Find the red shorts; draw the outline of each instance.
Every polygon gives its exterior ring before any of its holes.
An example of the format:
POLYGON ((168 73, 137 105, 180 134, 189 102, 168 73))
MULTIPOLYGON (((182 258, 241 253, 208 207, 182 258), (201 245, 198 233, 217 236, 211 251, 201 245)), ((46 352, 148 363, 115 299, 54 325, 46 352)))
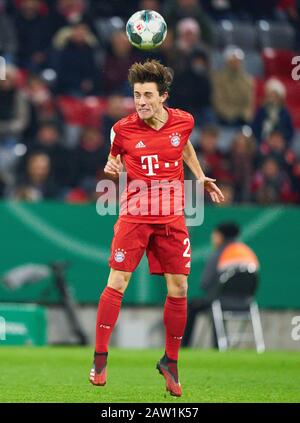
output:
POLYGON ((111 247, 111 255, 109 261, 110 267, 114 269, 129 272, 133 272, 138 265, 145 251, 148 258, 150 273, 162 275, 165 273, 188 275, 190 273, 191 255, 189 235, 185 222, 184 216, 180 216, 175 221, 165 224, 131 223, 119 219, 114 227, 114 235, 111 247))

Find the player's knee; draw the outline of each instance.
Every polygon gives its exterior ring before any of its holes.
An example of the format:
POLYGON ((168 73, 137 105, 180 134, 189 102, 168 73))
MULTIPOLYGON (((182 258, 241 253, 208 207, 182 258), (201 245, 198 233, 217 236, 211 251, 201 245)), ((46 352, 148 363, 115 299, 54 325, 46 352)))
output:
POLYGON ((130 276, 124 273, 115 273, 109 278, 108 285, 110 287, 120 292, 124 293, 127 287, 129 282, 130 276))
POLYGON ((180 277, 177 278, 172 281, 170 285, 169 283, 169 294, 170 294, 177 297, 183 297, 187 296, 188 286, 187 282, 187 278, 183 276, 182 278, 180 277))
POLYGON ((177 287, 177 296, 182 297, 186 297, 187 295, 187 284, 183 284, 177 287))

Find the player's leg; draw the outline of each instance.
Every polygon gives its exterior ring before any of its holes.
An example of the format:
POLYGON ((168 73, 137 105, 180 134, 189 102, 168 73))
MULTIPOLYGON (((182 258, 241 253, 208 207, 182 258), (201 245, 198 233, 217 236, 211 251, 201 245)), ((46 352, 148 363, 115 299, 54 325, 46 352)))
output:
POLYGON ((157 364, 157 368, 164 377, 166 381, 166 389, 174 396, 182 396, 182 389, 179 381, 178 368, 178 354, 181 342, 185 329, 187 317, 187 276, 182 274, 167 274, 166 272, 165 276, 168 292, 164 307, 164 321, 166 338, 165 349, 165 354, 157 364))
POLYGON ((166 335, 166 355, 173 360, 178 360, 178 355, 187 320, 187 291, 188 289, 187 276, 182 274, 167 274, 166 272, 165 276, 168 294, 167 295, 164 307, 164 320, 166 335))
POLYGON ((164 320, 166 336, 166 340, 165 355, 157 365, 158 370, 162 373, 166 381, 166 387, 172 395, 180 396, 182 392, 178 377, 177 362, 179 349, 186 325, 187 315, 187 276, 190 270, 190 245, 188 232, 183 219, 180 218, 166 227, 161 231, 159 228, 155 233, 151 245, 147 252, 151 273, 164 274, 166 280, 168 293, 164 307, 164 320))
POLYGON ((106 381, 106 370, 109 341, 118 318, 124 293, 128 285, 132 273, 135 269, 140 261, 147 245, 151 232, 149 225, 137 224, 130 223, 119 220, 114 227, 114 236, 111 248, 111 255, 109 261, 111 269, 107 285, 100 298, 97 315, 96 332, 96 342, 94 360, 94 364, 90 376, 91 383, 101 386, 105 385, 106 381))
POLYGON ((96 342, 95 353, 104 353, 108 351, 108 346, 111 335, 117 321, 119 314, 124 293, 128 285, 132 273, 113 269, 111 269, 107 285, 100 298, 97 315, 96 334, 96 342))
POLYGON ((166 331, 166 353, 170 359, 177 360, 179 348, 186 324, 187 314, 187 291, 188 287, 187 278, 190 271, 190 263, 191 257, 189 235, 183 218, 180 217, 175 221, 168 224, 161 228, 162 225, 158 226, 153 235, 151 244, 147 251, 150 269, 151 273, 163 273, 165 277, 167 286, 168 293, 164 308, 164 320, 166 331))
POLYGON ((107 285, 102 294, 98 306, 96 326, 96 338, 94 358, 94 364, 90 372, 90 382, 95 385, 99 386, 103 386, 106 384, 107 374, 107 367, 108 347, 110 339, 118 318, 124 293, 128 285, 132 273, 113 269, 111 269, 107 285))

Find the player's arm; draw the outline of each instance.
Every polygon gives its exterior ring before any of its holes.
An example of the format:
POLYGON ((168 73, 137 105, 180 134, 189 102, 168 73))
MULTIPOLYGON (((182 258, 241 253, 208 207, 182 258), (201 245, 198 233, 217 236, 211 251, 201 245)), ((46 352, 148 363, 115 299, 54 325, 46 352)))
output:
POLYGON ((122 155, 122 142, 120 138, 119 133, 115 127, 119 127, 117 122, 111 129, 110 135, 111 147, 107 162, 104 171, 107 176, 116 181, 119 177, 120 172, 122 172, 123 168, 123 164, 121 159, 122 155))
POLYGON ((116 157, 111 154, 109 154, 108 159, 106 165, 104 169, 105 174, 115 180, 118 179, 120 172, 122 172, 123 168, 123 164, 121 160, 120 155, 117 155, 116 157))
POLYGON ((205 188, 209 193, 211 197, 212 201, 219 203, 220 202, 224 201, 224 197, 221 191, 214 182, 216 180, 211 178, 206 177, 202 169, 193 146, 189 139, 183 150, 183 159, 186 164, 192 172, 199 183, 203 183, 205 188))

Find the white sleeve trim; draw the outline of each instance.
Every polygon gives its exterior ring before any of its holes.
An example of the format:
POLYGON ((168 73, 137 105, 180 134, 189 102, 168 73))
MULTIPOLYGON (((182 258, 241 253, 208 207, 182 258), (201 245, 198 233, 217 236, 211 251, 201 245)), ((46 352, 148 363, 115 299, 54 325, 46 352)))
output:
POLYGON ((114 130, 113 131, 113 127, 112 126, 110 134, 111 146, 113 144, 116 134, 114 130))

